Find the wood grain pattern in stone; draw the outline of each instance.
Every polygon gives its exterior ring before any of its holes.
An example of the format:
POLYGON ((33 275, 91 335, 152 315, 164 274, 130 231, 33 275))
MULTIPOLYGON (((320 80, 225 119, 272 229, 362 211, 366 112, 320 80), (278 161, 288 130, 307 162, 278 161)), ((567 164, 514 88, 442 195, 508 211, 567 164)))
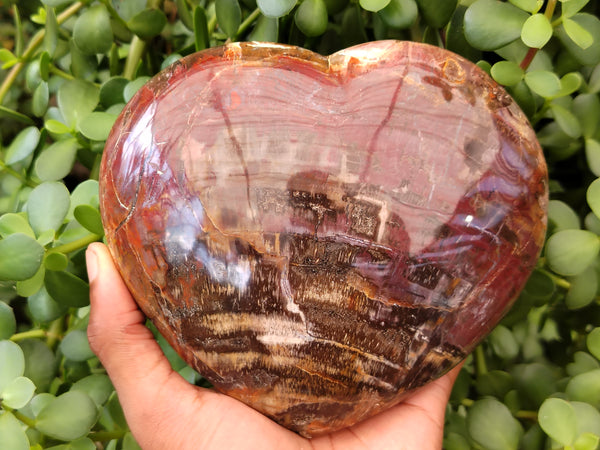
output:
POLYGON ((289 428, 310 436, 349 426, 397 403, 416 388, 442 375, 466 356, 503 316, 528 278, 544 241, 547 175, 542 153, 527 119, 504 90, 473 64, 443 49, 409 42, 386 41, 361 45, 325 57, 294 47, 276 44, 238 43, 189 56, 162 72, 139 91, 120 116, 107 143, 101 171, 101 206, 108 244, 122 274, 139 305, 178 352, 219 390, 243 401, 289 428))

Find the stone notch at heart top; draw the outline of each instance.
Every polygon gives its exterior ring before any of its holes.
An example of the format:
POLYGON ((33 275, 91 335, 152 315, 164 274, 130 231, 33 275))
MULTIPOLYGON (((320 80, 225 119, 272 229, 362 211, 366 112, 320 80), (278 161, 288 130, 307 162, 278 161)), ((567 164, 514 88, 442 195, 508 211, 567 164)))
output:
POLYGON ((235 43, 185 57, 147 83, 123 110, 107 142, 101 173, 101 206, 108 244, 122 275, 141 308, 183 358, 222 391, 254 407, 285 426, 309 436, 349 426, 399 402, 414 389, 440 376, 460 361, 490 331, 512 304, 535 264, 544 239, 547 196, 547 172, 539 144, 523 113, 509 96, 475 65, 443 49, 410 42, 384 41, 355 46, 326 58, 296 47, 275 44, 235 43))

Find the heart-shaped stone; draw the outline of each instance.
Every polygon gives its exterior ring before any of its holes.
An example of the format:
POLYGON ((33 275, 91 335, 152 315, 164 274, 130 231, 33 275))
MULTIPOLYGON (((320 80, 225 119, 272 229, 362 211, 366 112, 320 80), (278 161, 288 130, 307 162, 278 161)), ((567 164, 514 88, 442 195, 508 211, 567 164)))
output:
POLYGON ((479 68, 453 53, 431 46, 408 42, 384 41, 361 45, 324 57, 299 48, 276 44, 236 43, 188 56, 159 74, 140 90, 121 114, 106 145, 101 174, 101 206, 108 244, 126 282, 140 306, 174 348, 219 390, 243 401, 287 427, 309 436, 349 426, 397 403, 411 391, 454 367, 496 324, 514 301, 534 266, 544 239, 547 175, 542 153, 529 122, 513 100, 479 68))

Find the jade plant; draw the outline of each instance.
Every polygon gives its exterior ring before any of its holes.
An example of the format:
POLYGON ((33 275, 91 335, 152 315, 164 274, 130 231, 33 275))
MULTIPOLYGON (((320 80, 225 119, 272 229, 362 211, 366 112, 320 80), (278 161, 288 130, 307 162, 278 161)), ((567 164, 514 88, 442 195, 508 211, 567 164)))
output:
MULTIPOLYGON (((138 449, 128 428, 111 382, 86 341, 89 295, 84 258, 86 245, 104 238, 98 207, 98 173, 105 140, 122 107, 150 77, 183 56, 230 41, 269 41, 298 45, 325 54, 369 40, 392 39, 420 41, 449 49, 475 62, 510 93, 528 117, 546 154, 550 177, 548 236, 537 266, 512 310, 468 359, 456 383, 446 411, 445 449, 597 449, 600 444, 600 63, 600 2, 591 0, 85 0, 1 0, 0 5, 0 442, 3 449, 138 449)), ((176 355, 159 334, 155 334, 174 368, 193 384, 204 380, 176 355)))

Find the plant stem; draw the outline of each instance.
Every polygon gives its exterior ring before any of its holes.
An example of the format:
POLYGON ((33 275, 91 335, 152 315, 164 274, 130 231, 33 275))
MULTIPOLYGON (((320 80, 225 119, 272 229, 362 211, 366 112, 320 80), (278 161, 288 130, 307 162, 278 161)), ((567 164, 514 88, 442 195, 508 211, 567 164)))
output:
POLYGON ((43 338, 47 336, 47 332, 45 330, 41 329, 33 329, 35 330, 24 331, 26 332, 17 333, 10 337, 10 341, 16 342, 31 338, 43 338))
POLYGON ((49 249, 47 253, 70 253, 84 248, 88 245, 101 239, 101 236, 92 233, 88 235, 74 241, 49 249))
POLYGON ((18 411, 6 406, 6 405, 2 404, 2 408, 11 413, 19 420, 24 423, 30 428, 35 428, 35 420, 29 417, 18 411))
POLYGON ((474 400, 467 398, 465 398, 461 400, 461 404, 464 406, 469 407, 473 405, 474 404, 474 400))
POLYGON ((145 41, 141 40, 138 36, 134 35, 132 39, 127 57, 123 74, 124 77, 130 80, 134 78, 137 66, 141 59, 146 47, 145 41))
MULTIPOLYGON (((529 66, 540 48, 530 48, 523 59, 520 64, 521 69, 526 70, 529 66)), ((557 0, 548 0, 548 2, 544 14, 549 21, 551 21, 553 15, 556 7, 557 0)))
POLYGON ((0 160, 0 171, 3 171, 11 175, 16 178, 24 185, 34 188, 38 185, 36 183, 30 179, 24 176, 7 165, 4 161, 0 160))
POLYGON ((74 76, 64 71, 52 64, 49 68, 49 71, 65 79, 70 80, 75 80, 74 76))
POLYGON ((524 419, 536 421, 538 420, 538 415, 536 411, 532 411, 522 410, 524 411, 519 411, 515 413, 515 417, 519 419, 524 419))
POLYGON ((90 432, 87 437, 95 442, 105 442, 110 440, 123 438, 126 433, 126 430, 117 430, 113 431, 104 431, 90 432))
POLYGON ((47 333, 47 340, 46 342, 49 348, 54 348, 59 339, 61 338, 63 330, 63 317, 59 317, 58 319, 54 320, 51 324, 47 333))
POLYGON ((236 41, 238 37, 245 32, 250 25, 260 16, 261 12, 259 8, 256 8, 240 25, 236 33, 235 37, 236 41))
POLYGON ((478 375, 482 375, 487 373, 488 371, 484 353, 482 345, 480 345, 476 348, 475 353, 475 361, 478 375))
POLYGON ((107 9, 112 18, 125 28, 127 28, 127 24, 121 17, 115 9, 112 4, 111 1, 107 0, 101 0, 101 2, 107 9))
MULTIPOLYGON (((45 29, 41 29, 32 37, 19 62, 12 67, 10 71, 6 76, 0 86, 0 104, 2 103, 10 88, 23 68, 25 64, 33 55, 39 46, 43 41, 45 34, 45 29)), ((70 17, 75 14, 84 6, 84 2, 76 2, 57 16, 57 24, 59 25, 66 21, 70 17)))

